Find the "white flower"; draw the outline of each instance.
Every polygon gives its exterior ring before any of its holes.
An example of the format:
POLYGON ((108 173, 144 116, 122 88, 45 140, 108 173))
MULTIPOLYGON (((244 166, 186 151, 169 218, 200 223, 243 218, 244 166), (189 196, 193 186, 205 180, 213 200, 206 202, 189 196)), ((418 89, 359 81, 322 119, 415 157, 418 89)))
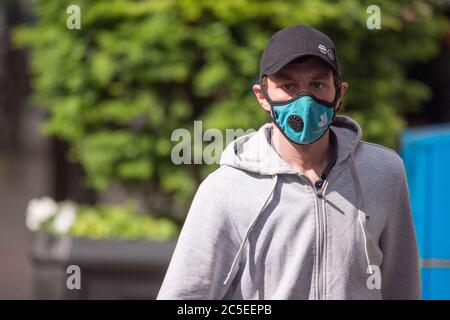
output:
POLYGON ((49 197, 43 197, 39 199, 33 199, 30 201, 26 211, 26 224, 29 229, 33 231, 38 230, 41 224, 56 214, 58 209, 58 205, 54 200, 49 197))
POLYGON ((64 234, 68 232, 73 223, 75 222, 77 209, 75 205, 69 202, 68 202, 61 204, 60 209, 53 222, 53 226, 56 231, 60 234, 64 234))

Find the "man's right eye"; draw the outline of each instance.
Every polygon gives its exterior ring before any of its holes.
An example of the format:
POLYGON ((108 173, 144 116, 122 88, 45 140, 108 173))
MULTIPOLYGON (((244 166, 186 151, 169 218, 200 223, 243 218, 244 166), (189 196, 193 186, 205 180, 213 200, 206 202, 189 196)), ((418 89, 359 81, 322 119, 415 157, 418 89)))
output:
POLYGON ((284 90, 289 93, 295 92, 297 88, 296 84, 291 83, 287 83, 282 86, 283 90, 284 90))

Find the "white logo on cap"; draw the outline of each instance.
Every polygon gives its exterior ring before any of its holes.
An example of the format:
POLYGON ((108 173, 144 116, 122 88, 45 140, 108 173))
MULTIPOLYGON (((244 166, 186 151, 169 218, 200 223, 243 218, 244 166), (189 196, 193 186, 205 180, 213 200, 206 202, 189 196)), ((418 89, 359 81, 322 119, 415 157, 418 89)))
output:
POLYGON ((324 45, 320 44, 318 47, 318 48, 320 51, 322 53, 327 55, 329 59, 333 61, 335 57, 334 54, 334 53, 331 49, 327 49, 324 45))
POLYGON ((327 53, 327 49, 324 45, 320 44, 318 47, 319 50, 324 54, 326 54, 327 53))
POLYGON ((327 54, 330 59, 330 60, 334 60, 334 54, 332 50, 330 49, 328 49, 327 52, 327 54))

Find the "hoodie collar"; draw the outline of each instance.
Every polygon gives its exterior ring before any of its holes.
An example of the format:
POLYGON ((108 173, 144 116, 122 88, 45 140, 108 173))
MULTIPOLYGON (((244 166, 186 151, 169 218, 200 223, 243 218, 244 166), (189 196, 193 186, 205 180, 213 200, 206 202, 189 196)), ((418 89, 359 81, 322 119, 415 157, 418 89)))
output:
MULTIPOLYGON (((270 141, 272 127, 272 123, 266 123, 258 131, 240 137, 233 141, 224 151, 220 161, 220 165, 226 165, 247 171, 261 174, 262 175, 287 174, 295 174, 299 173, 283 159, 279 155, 272 147, 270 141)), ((358 123, 349 117, 340 115, 335 117, 329 129, 336 134, 337 148, 337 156, 335 166, 337 166, 348 158, 354 151, 362 136, 362 131, 358 123)))

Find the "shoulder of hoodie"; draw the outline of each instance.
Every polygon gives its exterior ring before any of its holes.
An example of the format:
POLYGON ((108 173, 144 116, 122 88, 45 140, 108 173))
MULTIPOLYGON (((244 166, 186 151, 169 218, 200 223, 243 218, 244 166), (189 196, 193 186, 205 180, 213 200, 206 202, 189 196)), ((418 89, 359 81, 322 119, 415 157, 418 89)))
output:
POLYGON ((228 189, 227 187, 234 188, 237 181, 242 181, 242 179, 262 179, 266 176, 268 180, 271 180, 272 176, 267 174, 267 176, 254 173, 227 165, 222 165, 212 172, 203 180, 202 184, 207 185, 211 187, 217 187, 220 189, 228 189))
POLYGON ((365 141, 360 141, 356 153, 356 159, 360 166, 366 167, 371 170, 371 172, 377 171, 383 173, 384 178, 392 178, 403 179, 405 175, 405 169, 403 160, 397 152, 390 148, 377 144, 365 141))
POLYGON ((223 178, 227 175, 221 174, 224 170, 225 166, 221 166, 215 170, 207 175, 200 184, 197 192, 201 192, 202 190, 206 193, 213 198, 217 197, 219 199, 226 202, 226 199, 223 199, 224 192, 222 192, 224 184, 223 178))
MULTIPOLYGON (((197 190, 193 201, 197 200, 197 208, 200 208, 201 216, 208 216, 207 220, 214 224, 209 227, 221 225, 224 225, 225 221, 231 225, 230 238, 237 248, 234 248, 228 245, 227 249, 232 250, 236 250, 242 240, 238 227, 230 209, 230 200, 232 197, 227 190, 233 189, 223 182, 223 175, 225 166, 221 166, 208 175, 200 184, 197 190)), ((192 214, 190 210, 188 214, 192 214)))
POLYGON ((208 193, 214 198, 223 203, 229 203, 233 198, 236 193, 245 193, 250 192, 249 188, 254 192, 265 186, 267 182, 272 181, 272 175, 262 175, 226 165, 221 165, 221 166, 209 174, 202 182, 200 186, 203 189, 208 189, 208 193))

